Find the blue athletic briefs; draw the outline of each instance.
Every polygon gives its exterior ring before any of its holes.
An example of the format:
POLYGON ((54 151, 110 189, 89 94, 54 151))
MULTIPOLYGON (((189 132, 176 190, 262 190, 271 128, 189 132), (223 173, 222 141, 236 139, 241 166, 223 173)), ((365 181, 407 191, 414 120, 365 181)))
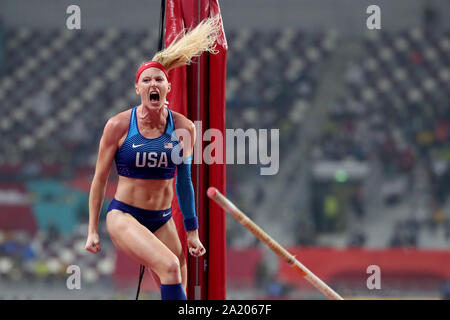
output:
POLYGON ((113 199, 110 204, 107 210, 107 213, 114 209, 120 210, 120 211, 128 213, 134 217, 137 221, 146 227, 152 232, 154 232, 160 228, 163 225, 172 217, 171 212, 171 208, 163 210, 148 210, 135 207, 122 202, 115 199, 113 199))

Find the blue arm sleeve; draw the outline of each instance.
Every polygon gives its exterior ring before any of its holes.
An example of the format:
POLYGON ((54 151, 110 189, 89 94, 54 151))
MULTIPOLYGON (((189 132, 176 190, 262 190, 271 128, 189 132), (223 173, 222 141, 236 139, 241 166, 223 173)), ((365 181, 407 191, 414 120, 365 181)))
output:
POLYGON ((191 170, 192 154, 190 157, 184 158, 182 163, 177 166, 177 173, 175 187, 179 205, 183 215, 184 221, 183 219, 185 230, 187 231, 194 230, 198 229, 198 220, 196 216, 195 209, 195 197, 194 190, 191 178, 191 170))

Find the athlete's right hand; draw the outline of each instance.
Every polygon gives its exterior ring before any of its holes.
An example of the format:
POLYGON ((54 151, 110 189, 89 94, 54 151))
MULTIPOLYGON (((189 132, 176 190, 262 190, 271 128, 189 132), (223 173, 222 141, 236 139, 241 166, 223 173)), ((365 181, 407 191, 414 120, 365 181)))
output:
POLYGON ((85 249, 95 254, 99 252, 101 249, 99 237, 98 233, 94 232, 96 233, 89 233, 88 236, 86 243, 85 249))

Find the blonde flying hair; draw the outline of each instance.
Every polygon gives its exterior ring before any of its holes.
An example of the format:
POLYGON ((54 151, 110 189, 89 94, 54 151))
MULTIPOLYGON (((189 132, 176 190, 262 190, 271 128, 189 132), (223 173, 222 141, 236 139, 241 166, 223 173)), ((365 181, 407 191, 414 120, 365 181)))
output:
POLYGON ((178 34, 170 45, 166 48, 156 53, 152 60, 160 63, 169 71, 174 68, 190 64, 193 58, 198 57, 204 52, 215 54, 219 52, 215 49, 215 43, 221 30, 220 21, 220 17, 216 16, 202 21, 195 28, 184 34, 184 30, 178 34))

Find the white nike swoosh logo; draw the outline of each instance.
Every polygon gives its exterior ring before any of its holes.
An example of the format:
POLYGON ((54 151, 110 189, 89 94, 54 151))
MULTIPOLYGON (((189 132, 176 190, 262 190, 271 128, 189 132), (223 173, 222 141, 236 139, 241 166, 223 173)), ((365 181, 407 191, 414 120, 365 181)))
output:
POLYGON ((164 217, 168 216, 171 212, 167 212, 169 213, 165 213, 161 216, 164 217))
POLYGON ((135 145, 133 142, 132 147, 132 148, 136 148, 144 145, 147 143, 135 145))

